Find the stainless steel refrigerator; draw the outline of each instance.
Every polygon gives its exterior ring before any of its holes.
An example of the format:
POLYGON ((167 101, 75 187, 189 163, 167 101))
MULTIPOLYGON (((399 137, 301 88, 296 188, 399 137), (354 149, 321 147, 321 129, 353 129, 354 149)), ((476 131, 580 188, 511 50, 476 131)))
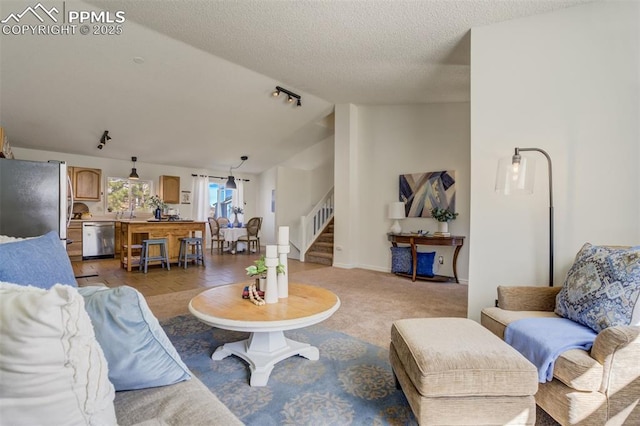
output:
POLYGON ((66 244, 68 222, 70 218, 70 209, 73 203, 67 172, 67 163, 54 161, 44 162, 28 161, 8 159, 0 159, 0 235, 6 235, 16 237, 30 237, 42 235, 51 231, 57 232, 61 240, 66 244))

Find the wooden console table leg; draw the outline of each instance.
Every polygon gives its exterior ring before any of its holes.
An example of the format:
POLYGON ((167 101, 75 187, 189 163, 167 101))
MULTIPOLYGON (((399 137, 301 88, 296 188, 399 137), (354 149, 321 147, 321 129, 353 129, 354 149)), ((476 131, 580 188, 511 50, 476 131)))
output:
POLYGON ((456 283, 460 283, 459 282, 457 271, 457 260, 459 252, 462 246, 461 245, 457 245, 454 252, 453 261, 453 269, 455 281, 456 283))
POLYGON ((414 282, 416 281, 417 269, 417 248, 415 242, 412 237, 411 241, 412 261, 413 259, 412 272, 412 281, 414 282))

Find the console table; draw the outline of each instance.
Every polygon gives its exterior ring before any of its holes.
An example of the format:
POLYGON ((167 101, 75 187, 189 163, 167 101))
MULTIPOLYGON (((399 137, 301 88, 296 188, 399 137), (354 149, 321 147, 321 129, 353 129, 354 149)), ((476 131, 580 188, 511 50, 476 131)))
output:
POLYGON ((426 236, 418 234, 394 234, 388 233, 388 239, 395 248, 398 243, 403 244, 409 244, 411 247, 413 266, 412 274, 397 273, 397 275, 411 277, 413 282, 417 279, 432 281, 448 281, 450 277, 440 275, 436 275, 432 277, 417 275, 417 245, 444 246, 455 246, 452 266, 454 275, 455 282, 459 283, 457 272, 457 260, 459 252, 464 242, 464 236, 437 237, 438 236, 426 236))

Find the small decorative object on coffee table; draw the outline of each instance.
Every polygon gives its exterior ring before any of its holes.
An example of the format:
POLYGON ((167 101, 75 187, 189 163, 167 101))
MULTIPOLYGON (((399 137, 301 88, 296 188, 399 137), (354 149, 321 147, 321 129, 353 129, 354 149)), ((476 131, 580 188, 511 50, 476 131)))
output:
MULTIPOLYGON (((257 289, 261 291, 265 291, 266 287, 266 278, 267 268, 265 264, 265 256, 261 256, 260 258, 254 261, 254 264, 246 268, 247 274, 250 277, 255 277, 257 289)), ((276 267, 277 274, 282 274, 285 272, 284 265, 278 264, 276 267)))

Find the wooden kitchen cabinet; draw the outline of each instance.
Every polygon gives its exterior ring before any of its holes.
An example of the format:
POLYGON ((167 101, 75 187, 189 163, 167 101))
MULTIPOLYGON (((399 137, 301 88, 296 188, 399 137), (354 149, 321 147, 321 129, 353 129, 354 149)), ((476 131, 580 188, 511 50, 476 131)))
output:
POLYGON ((82 240, 82 222, 76 222, 72 221, 67 229, 67 251, 69 258, 73 261, 78 260, 82 260, 83 251, 82 240))
POLYGON ((165 203, 170 204, 180 204, 180 176, 169 176, 163 175, 159 177, 159 196, 165 203))
POLYGON ((71 179, 74 195, 74 200, 83 201, 100 201, 102 193, 101 189, 102 173, 101 169, 78 167, 68 167, 68 173, 71 179))

